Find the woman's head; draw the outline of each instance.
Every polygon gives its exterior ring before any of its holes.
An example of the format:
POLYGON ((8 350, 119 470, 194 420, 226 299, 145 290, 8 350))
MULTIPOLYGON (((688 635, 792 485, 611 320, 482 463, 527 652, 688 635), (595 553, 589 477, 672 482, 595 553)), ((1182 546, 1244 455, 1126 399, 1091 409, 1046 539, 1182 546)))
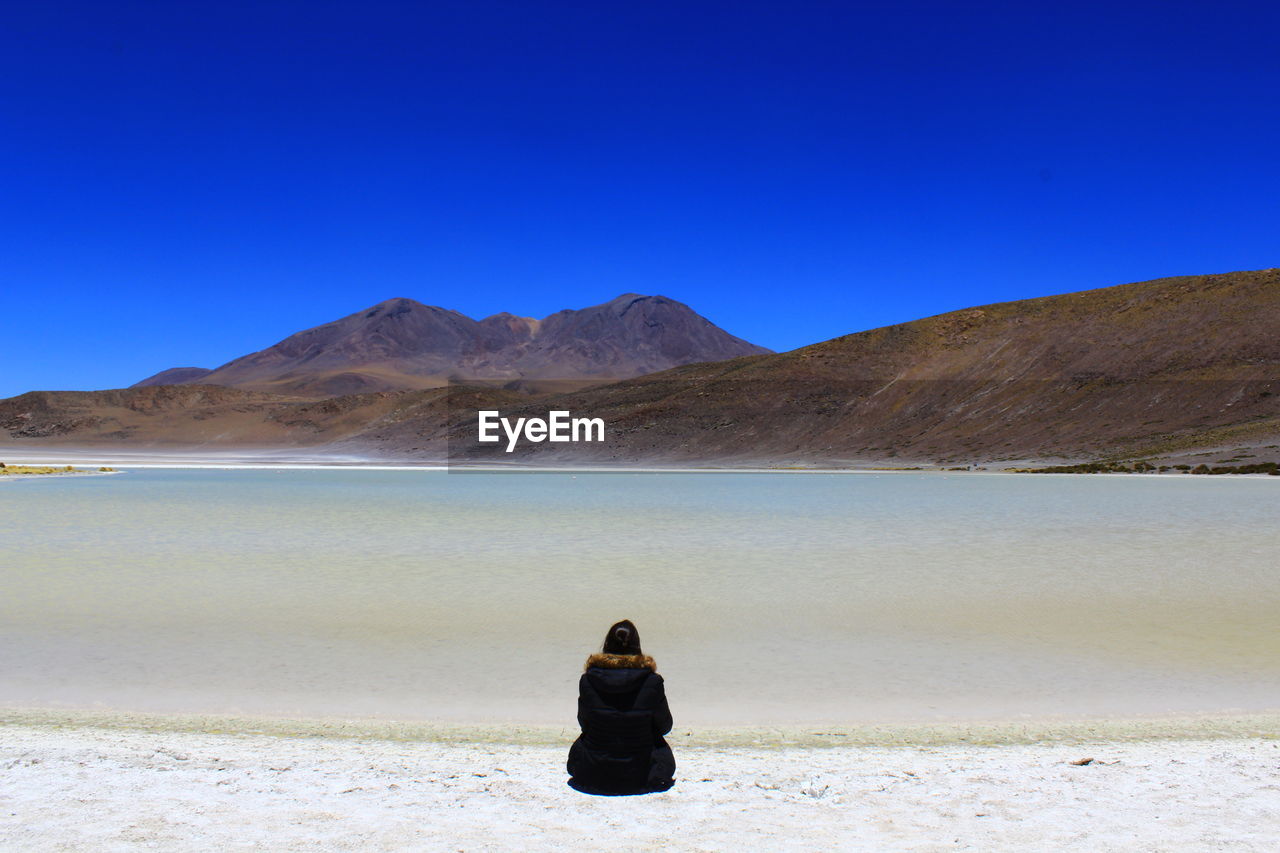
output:
POLYGON ((635 626, 630 620, 623 620, 616 623, 609 629, 604 642, 602 651, 607 654, 628 655, 638 655, 642 654, 640 639, 635 626))

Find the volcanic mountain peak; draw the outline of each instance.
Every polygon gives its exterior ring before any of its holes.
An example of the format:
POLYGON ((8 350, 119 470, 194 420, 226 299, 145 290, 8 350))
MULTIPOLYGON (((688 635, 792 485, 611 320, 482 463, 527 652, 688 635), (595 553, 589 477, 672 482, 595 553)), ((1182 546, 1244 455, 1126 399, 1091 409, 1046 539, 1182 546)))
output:
MULTIPOLYGON (((562 310, 542 320, 502 312, 477 321, 458 312, 399 296, 332 322, 299 332, 268 348, 234 360, 209 373, 168 379, 176 384, 195 382, 311 396, 434 387, 456 380, 523 382, 530 380, 591 381, 632 377, 680 365, 768 352, 723 331, 685 305, 665 297, 628 293, 602 304, 578 310, 562 310)), ((165 372, 143 382, 156 385, 165 372)))
POLYGON ((620 314, 624 313, 635 303, 647 300, 657 304, 667 303, 674 301, 660 295, 654 295, 650 296, 634 293, 623 293, 603 305, 615 310, 620 314))
POLYGON ((426 308, 431 307, 407 297, 394 297, 383 301, 371 307, 366 315, 372 317, 379 313, 403 313, 418 308, 426 308))

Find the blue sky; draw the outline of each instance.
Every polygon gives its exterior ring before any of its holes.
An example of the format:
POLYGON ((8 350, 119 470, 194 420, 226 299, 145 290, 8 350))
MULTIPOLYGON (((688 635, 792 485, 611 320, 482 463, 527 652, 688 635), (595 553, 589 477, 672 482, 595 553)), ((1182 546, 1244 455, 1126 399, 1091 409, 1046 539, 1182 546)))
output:
POLYGON ((167 366, 212 366, 395 295, 483 316, 503 310, 535 316, 605 301, 622 292, 662 293, 685 302, 731 332, 777 350, 971 305, 1165 276, 1280 266, 1280 3, 936 3, 460 0, 456 2, 63 2, 5 2, 0 58, 0 397, 35 389, 121 387, 167 366))

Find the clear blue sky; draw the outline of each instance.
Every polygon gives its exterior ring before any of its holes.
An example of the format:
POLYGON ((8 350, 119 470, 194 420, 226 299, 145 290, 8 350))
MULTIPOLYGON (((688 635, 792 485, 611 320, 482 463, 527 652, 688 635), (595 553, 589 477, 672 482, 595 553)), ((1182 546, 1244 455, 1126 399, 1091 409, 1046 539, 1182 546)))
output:
POLYGON ((622 292, 661 293, 686 302, 731 332, 777 350, 970 305, 1166 276, 1280 266, 1280 3, 974 3, 639 0, 168 2, 9 0, 0 29, 0 397, 33 389, 121 387, 168 366, 212 366, 392 296, 407 296, 479 317, 502 310, 534 316, 605 301, 622 292))

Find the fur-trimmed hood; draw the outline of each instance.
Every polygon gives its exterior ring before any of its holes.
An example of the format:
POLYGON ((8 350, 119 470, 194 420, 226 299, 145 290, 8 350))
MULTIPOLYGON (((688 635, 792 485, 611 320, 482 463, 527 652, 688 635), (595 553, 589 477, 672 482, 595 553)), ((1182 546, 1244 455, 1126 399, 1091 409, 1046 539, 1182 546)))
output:
POLYGON ((589 656, 583 670, 595 667, 607 669, 648 669, 656 673, 656 664, 653 658, 647 655, 621 655, 606 653, 594 653, 589 656))

